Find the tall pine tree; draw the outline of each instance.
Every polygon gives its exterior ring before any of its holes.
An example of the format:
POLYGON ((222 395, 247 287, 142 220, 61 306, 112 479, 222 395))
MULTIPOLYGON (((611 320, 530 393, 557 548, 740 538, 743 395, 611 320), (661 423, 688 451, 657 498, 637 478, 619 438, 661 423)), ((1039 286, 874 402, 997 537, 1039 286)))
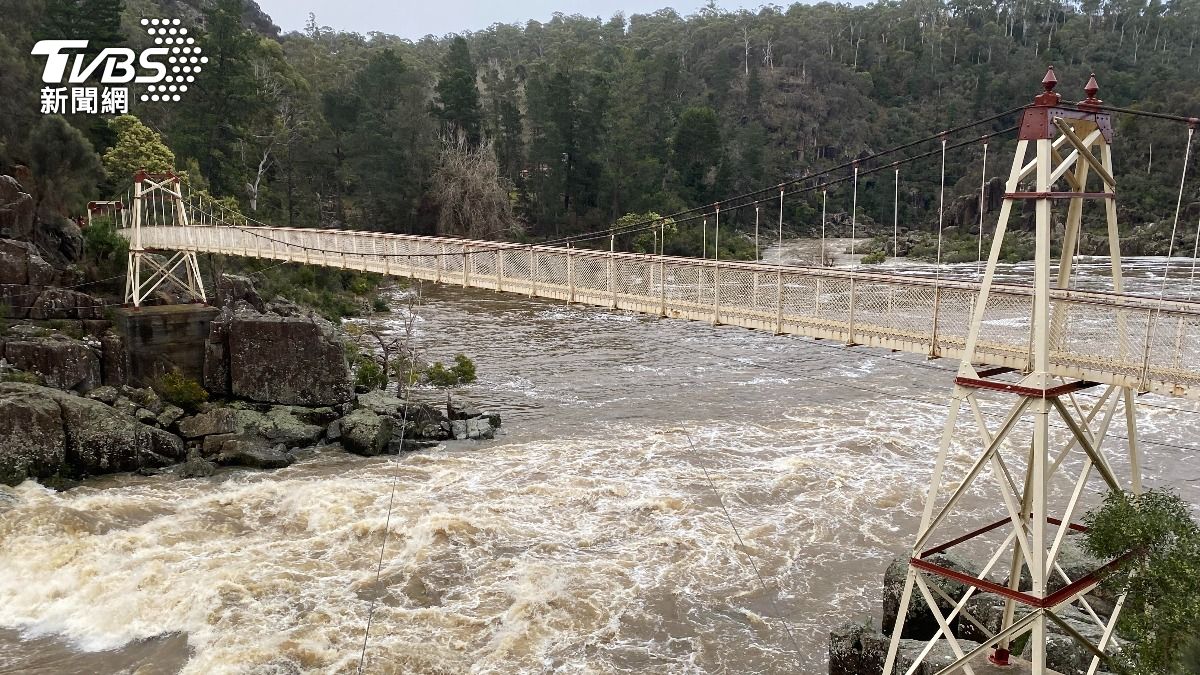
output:
POLYGON ((436 88, 439 101, 441 105, 441 116, 449 131, 454 135, 463 134, 472 146, 480 142, 481 114, 478 89, 476 82, 476 68, 472 61, 466 40, 460 36, 455 36, 450 43, 448 52, 443 63, 442 72, 436 88))

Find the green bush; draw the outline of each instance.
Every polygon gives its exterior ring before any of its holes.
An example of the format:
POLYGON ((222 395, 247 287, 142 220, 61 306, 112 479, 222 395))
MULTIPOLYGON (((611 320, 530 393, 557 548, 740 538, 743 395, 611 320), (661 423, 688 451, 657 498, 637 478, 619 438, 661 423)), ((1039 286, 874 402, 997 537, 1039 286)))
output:
POLYGON ((380 295, 374 298, 372 305, 375 312, 382 313, 390 312, 390 307, 386 299, 380 295))
POLYGON ((355 376, 355 384, 373 389, 379 389, 385 387, 388 382, 386 374, 380 366, 374 359, 368 358, 363 358, 359 361, 355 376))
POLYGON ((128 244, 125 238, 119 235, 114 222, 108 216, 94 220, 92 225, 83 229, 84 249, 86 263, 96 280, 124 275, 127 262, 128 244))
POLYGON ((0 375, 0 381, 5 382, 12 382, 39 385, 43 384, 42 378, 38 375, 34 373, 20 370, 14 370, 0 375))
POLYGON ((1103 584, 1116 593, 1126 593, 1126 604, 1118 620, 1117 630, 1125 639, 1126 648, 1116 655, 1109 669, 1122 675, 1180 675, 1197 672, 1195 646, 1200 636, 1195 620, 1200 614, 1200 526, 1191 518, 1191 506, 1175 494, 1162 490, 1152 490, 1140 495, 1121 492, 1110 492, 1101 507, 1087 515, 1083 521, 1088 528, 1084 547, 1090 554, 1105 559, 1132 556, 1107 576, 1103 584))
POLYGON ((429 384, 439 387, 450 387, 462 384, 467 384, 476 381, 476 367, 472 360, 462 354, 455 355, 454 366, 448 368, 440 361, 434 362, 424 373, 425 381, 429 384))
POLYGON ((881 250, 877 250, 862 257, 861 264, 868 265, 880 264, 886 260, 886 254, 881 250))
POLYGON ((200 404, 208 400, 208 393, 197 381, 187 377, 177 371, 172 371, 162 375, 152 383, 152 387, 163 400, 186 410, 193 410, 200 404))

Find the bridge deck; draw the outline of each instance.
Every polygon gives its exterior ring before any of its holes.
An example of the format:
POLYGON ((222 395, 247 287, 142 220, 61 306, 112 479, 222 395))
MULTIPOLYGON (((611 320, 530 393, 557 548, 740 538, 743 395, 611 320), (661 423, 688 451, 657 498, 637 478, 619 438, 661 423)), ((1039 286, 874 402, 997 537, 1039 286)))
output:
MULTIPOLYGON (((790 267, 467 240, 352 231, 259 227, 146 227, 140 232, 145 249, 189 250, 329 266, 467 286, 671 317, 720 323, 942 357, 960 358, 979 292, 979 284, 832 269, 790 267)), ((1055 290, 1052 311, 1052 372, 1057 375, 1200 399, 1200 302, 1165 301, 1121 294, 1055 290)), ((1032 288, 994 285, 984 316, 985 327, 975 361, 1022 370, 1029 364, 1032 288)))

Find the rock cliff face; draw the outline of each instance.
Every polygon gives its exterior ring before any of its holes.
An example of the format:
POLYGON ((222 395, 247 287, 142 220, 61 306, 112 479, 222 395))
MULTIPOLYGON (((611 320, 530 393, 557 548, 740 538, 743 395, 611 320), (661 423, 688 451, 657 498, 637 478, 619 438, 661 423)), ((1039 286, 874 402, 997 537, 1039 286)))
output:
MULTIPOLYGON (((38 247, 28 241, 21 241, 14 239, 0 239, 0 304, 5 306, 9 318, 42 320, 53 319, 78 320, 91 320, 103 318, 104 307, 102 302, 84 293, 68 289, 53 287, 61 282, 60 273, 43 257, 38 247)), ((0 206, 0 232, 7 232, 3 225, 5 216, 0 206)), ((4 176, 0 176, 0 187, 3 183, 4 176)))
POLYGON ((251 311, 230 312, 226 309, 226 314, 213 323, 206 351, 204 384, 212 391, 258 402, 308 406, 339 405, 352 399, 351 375, 342 344, 335 336, 331 325, 317 318, 287 317, 261 314, 251 311))
POLYGON ((82 476, 174 464, 185 458, 182 440, 166 431, 146 425, 100 402, 50 388, 18 383, 2 383, 0 387, 0 482, 14 486, 27 478, 47 479, 53 477, 77 478, 82 476))

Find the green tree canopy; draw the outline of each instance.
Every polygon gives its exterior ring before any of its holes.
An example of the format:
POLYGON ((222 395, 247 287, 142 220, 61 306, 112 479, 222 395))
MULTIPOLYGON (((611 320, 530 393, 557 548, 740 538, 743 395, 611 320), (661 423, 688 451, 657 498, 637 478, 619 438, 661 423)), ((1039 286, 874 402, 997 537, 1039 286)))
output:
POLYGON ((163 142, 159 134, 143 124, 137 117, 130 115, 122 115, 110 120, 109 124, 115 134, 116 142, 103 156, 103 166, 110 180, 116 185, 128 180, 138 169, 158 173, 169 171, 175 167, 175 155, 163 142))
POLYGON ((91 144, 83 134, 60 116, 53 115, 42 118, 33 130, 30 139, 30 167, 33 171, 35 180, 35 196, 40 210, 66 215, 81 210, 88 197, 95 192, 96 186, 103 174, 101 163, 91 144))
POLYGON ((441 116, 453 134, 463 134, 469 143, 476 144, 480 141, 481 114, 478 88, 476 82, 477 72, 471 57, 468 44, 462 36, 455 36, 450 42, 449 48, 442 65, 441 77, 438 81, 436 89, 441 108, 441 116))
POLYGON ((1085 545, 1089 553, 1108 560, 1129 554, 1133 557, 1113 572, 1104 582, 1118 593, 1127 593, 1125 607, 1118 620, 1118 632, 1125 641, 1113 664, 1122 675, 1188 675, 1199 672, 1200 632, 1196 619, 1200 616, 1200 528, 1191 516, 1191 507, 1174 493, 1162 490, 1152 490, 1139 495, 1122 492, 1109 492, 1102 507, 1088 514, 1084 523, 1089 527, 1085 545))

